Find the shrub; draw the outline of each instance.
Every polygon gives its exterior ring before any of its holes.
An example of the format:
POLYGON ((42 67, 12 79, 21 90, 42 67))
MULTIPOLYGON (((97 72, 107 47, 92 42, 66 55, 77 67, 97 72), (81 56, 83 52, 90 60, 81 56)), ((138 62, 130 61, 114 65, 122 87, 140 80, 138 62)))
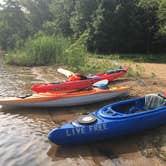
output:
POLYGON ((9 53, 9 55, 7 58, 7 62, 10 64, 22 65, 31 66, 47 65, 61 63, 65 62, 63 57, 65 49, 69 47, 71 43, 72 42, 68 39, 62 37, 40 36, 39 37, 27 41, 24 46, 25 47, 20 50, 17 50, 14 52, 9 53))

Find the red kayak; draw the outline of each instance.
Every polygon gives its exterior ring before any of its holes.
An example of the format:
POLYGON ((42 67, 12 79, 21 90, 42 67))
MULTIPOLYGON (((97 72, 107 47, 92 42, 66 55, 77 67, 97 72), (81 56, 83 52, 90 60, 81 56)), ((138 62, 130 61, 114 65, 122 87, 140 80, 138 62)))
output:
POLYGON ((71 91, 75 90, 82 89, 92 86, 92 84, 93 84, 101 80, 107 79, 107 80, 111 81, 126 74, 127 70, 128 72, 128 67, 126 67, 122 69, 113 70, 101 73, 95 74, 97 75, 89 76, 83 76, 79 74, 76 74, 68 78, 68 80, 64 82, 59 82, 44 84, 45 83, 40 84, 36 84, 31 87, 32 91, 34 91, 38 93, 53 92, 57 91, 62 92, 71 91))

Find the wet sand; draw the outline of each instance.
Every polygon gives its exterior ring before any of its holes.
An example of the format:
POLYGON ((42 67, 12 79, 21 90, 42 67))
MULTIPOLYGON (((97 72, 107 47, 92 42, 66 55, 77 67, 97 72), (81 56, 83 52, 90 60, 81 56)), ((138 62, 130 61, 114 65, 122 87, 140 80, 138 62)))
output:
MULTIPOLYGON (((62 124, 77 118, 83 114, 94 111, 106 104, 113 102, 114 101, 106 101, 101 103, 77 107, 55 108, 10 108, 4 107, 0 109, 0 151, 1 165, 14 166, 22 165, 31 166, 46 166, 44 165, 50 166, 55 165, 66 166, 70 165, 74 166, 79 165, 94 166, 98 165, 107 166, 140 166, 144 165, 157 166, 162 166, 166 165, 166 125, 139 133, 114 140, 106 140, 82 146, 61 147, 51 143, 47 138, 47 133, 52 129, 62 124)), ((4 66, 0 62, 0 96, 14 96, 25 93, 31 93, 30 88, 32 84, 42 82, 52 82, 56 80, 61 80, 66 78, 56 72, 56 67, 40 67, 34 68, 22 67, 4 66)), ((149 93, 159 92, 165 90, 166 84, 163 78, 156 76, 153 78, 147 75, 141 78, 127 78, 125 77, 111 83, 114 85, 130 85, 132 89, 130 95, 124 99, 143 95, 149 93)))

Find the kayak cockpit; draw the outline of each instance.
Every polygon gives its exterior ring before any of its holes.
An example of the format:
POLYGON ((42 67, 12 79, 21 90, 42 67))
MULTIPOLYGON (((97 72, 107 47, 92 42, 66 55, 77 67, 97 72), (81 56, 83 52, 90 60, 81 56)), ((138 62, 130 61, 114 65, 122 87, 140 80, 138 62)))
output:
POLYGON ((97 122, 103 122, 105 118, 106 119, 115 119, 128 117, 134 115, 136 115, 136 113, 143 113, 161 108, 162 106, 166 106, 166 102, 165 98, 157 94, 150 94, 143 97, 134 99, 130 99, 125 101, 121 101, 114 104, 110 104, 110 105, 104 107, 98 111, 83 117, 81 119, 71 122, 72 125, 76 127, 80 126, 81 125, 88 125, 97 122))
POLYGON ((111 109, 117 112, 125 114, 128 114, 140 111, 142 111, 145 105, 145 98, 143 97, 144 98, 140 98, 136 100, 129 100, 125 102, 121 102, 118 104, 112 105, 111 109))
POLYGON ((144 97, 133 99, 128 99, 130 100, 123 101, 113 104, 103 107, 102 109, 97 112, 97 115, 101 116, 105 118, 116 118, 137 113, 138 113, 155 110, 161 108, 162 106, 166 106, 166 101, 165 97, 162 96, 158 94, 149 94, 144 97))

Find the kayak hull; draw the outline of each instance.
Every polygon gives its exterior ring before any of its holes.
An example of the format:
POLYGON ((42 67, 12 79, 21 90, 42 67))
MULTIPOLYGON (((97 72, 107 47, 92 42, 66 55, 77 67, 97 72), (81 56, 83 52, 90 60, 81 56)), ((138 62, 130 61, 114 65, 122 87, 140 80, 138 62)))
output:
POLYGON ((129 134, 134 133, 155 127, 160 125, 166 123, 166 105, 153 110, 149 110, 141 112, 130 114, 131 113, 118 112, 113 110, 113 108, 120 104, 124 104, 125 101, 129 106, 131 103, 135 103, 139 101, 143 102, 144 98, 138 98, 136 99, 132 99, 115 103, 104 107, 97 111, 92 113, 92 115, 96 117, 97 121, 95 123, 83 125, 78 122, 78 120, 74 121, 74 123, 68 123, 58 128, 56 128, 49 132, 48 137, 50 140, 56 144, 61 145, 86 144, 84 143, 87 143, 97 141, 110 138, 114 138, 129 134), (109 114, 106 114, 107 109, 108 110, 113 113, 109 114))
POLYGON ((83 105, 91 103, 93 103, 106 100, 115 98, 120 96, 124 96, 128 94, 129 92, 129 88, 127 87, 117 91, 107 90, 100 90, 92 92, 90 92, 84 91, 86 92, 82 94, 81 91, 78 95, 74 95, 78 93, 71 93, 63 95, 61 94, 56 94, 50 97, 49 96, 45 96, 45 94, 42 94, 36 97, 34 96, 27 98, 23 99, 17 98, 19 99, 13 98, 15 99, 9 98, 11 99, 0 100, 0 105, 7 106, 12 106, 31 107, 61 107, 72 106, 83 105))

